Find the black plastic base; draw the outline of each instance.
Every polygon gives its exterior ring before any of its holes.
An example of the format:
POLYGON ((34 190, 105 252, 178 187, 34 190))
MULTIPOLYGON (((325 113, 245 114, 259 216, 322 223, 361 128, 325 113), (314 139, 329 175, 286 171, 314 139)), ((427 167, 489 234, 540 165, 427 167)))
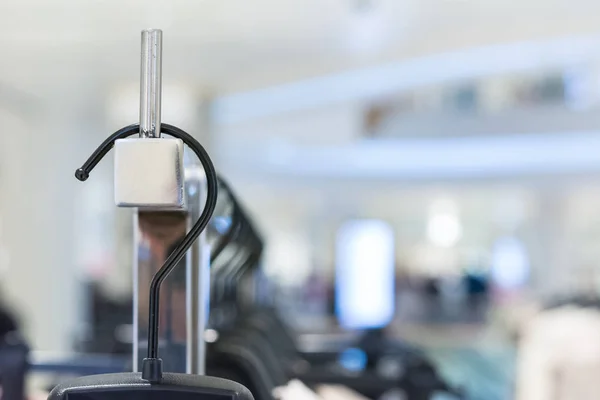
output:
POLYGON ((154 384, 142 379, 141 373, 121 373, 81 377, 62 383, 53 389, 47 400, 153 400, 157 399, 180 400, 255 400, 247 388, 235 382, 219 378, 204 376, 183 374, 165 373, 160 384, 154 384))
POLYGON ((146 380, 152 383, 157 383, 161 382, 163 374, 162 361, 160 358, 145 358, 142 363, 142 379, 146 380))

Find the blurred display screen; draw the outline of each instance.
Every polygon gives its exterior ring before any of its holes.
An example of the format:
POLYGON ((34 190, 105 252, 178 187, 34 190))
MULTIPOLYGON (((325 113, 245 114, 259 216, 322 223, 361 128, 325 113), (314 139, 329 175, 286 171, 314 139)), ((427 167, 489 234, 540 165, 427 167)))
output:
POLYGON ((367 362, 367 356, 365 352, 359 349, 355 348, 350 348, 345 350, 340 353, 339 362, 343 368, 349 371, 357 372, 362 371, 366 368, 367 362))
POLYGON ((503 289, 517 289, 525 285, 528 281, 530 269, 529 261, 526 248, 524 244, 516 238, 512 237, 504 237, 497 240, 494 244, 492 255, 492 264, 491 268, 492 278, 496 286, 503 289))
POLYGON ((339 229, 336 241, 336 311, 337 317, 342 327, 348 329, 370 329, 383 327, 391 321, 394 315, 395 305, 395 293, 394 288, 395 274, 394 235, 391 227, 383 221, 375 220, 355 220, 346 223, 339 229))

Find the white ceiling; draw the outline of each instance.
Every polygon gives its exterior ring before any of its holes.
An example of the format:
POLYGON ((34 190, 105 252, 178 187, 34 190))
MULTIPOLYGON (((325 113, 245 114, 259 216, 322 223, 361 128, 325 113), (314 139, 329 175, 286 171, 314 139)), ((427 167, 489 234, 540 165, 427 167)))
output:
POLYGON ((0 72, 6 81, 24 90, 37 91, 72 84, 80 87, 87 84, 91 87, 121 80, 137 81, 138 71, 139 31, 144 28, 162 28, 165 33, 165 81, 182 81, 214 93, 227 93, 262 87, 298 79, 452 50, 484 45, 597 32, 600 25, 600 2, 592 0, 254 0, 172 0, 168 1, 108 0, 85 1, 77 0, 3 0, 0 4, 0 72))

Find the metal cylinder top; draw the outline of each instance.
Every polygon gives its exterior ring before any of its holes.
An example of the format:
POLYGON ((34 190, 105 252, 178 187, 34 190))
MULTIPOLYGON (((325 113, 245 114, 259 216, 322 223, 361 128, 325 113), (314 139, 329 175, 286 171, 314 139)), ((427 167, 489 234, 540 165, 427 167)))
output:
POLYGON ((162 76, 162 31, 158 29, 142 30, 141 45, 141 63, 140 96, 140 138, 159 138, 161 135, 161 98, 162 76))

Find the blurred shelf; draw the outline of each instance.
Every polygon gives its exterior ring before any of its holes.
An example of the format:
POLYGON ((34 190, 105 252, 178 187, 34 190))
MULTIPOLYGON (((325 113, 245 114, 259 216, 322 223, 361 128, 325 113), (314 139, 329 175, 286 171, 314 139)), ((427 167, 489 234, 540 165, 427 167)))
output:
POLYGON ((67 354, 40 352, 32 352, 30 364, 32 372, 45 373, 81 375, 87 375, 111 373, 125 372, 131 370, 131 356, 102 355, 94 354, 67 354))

